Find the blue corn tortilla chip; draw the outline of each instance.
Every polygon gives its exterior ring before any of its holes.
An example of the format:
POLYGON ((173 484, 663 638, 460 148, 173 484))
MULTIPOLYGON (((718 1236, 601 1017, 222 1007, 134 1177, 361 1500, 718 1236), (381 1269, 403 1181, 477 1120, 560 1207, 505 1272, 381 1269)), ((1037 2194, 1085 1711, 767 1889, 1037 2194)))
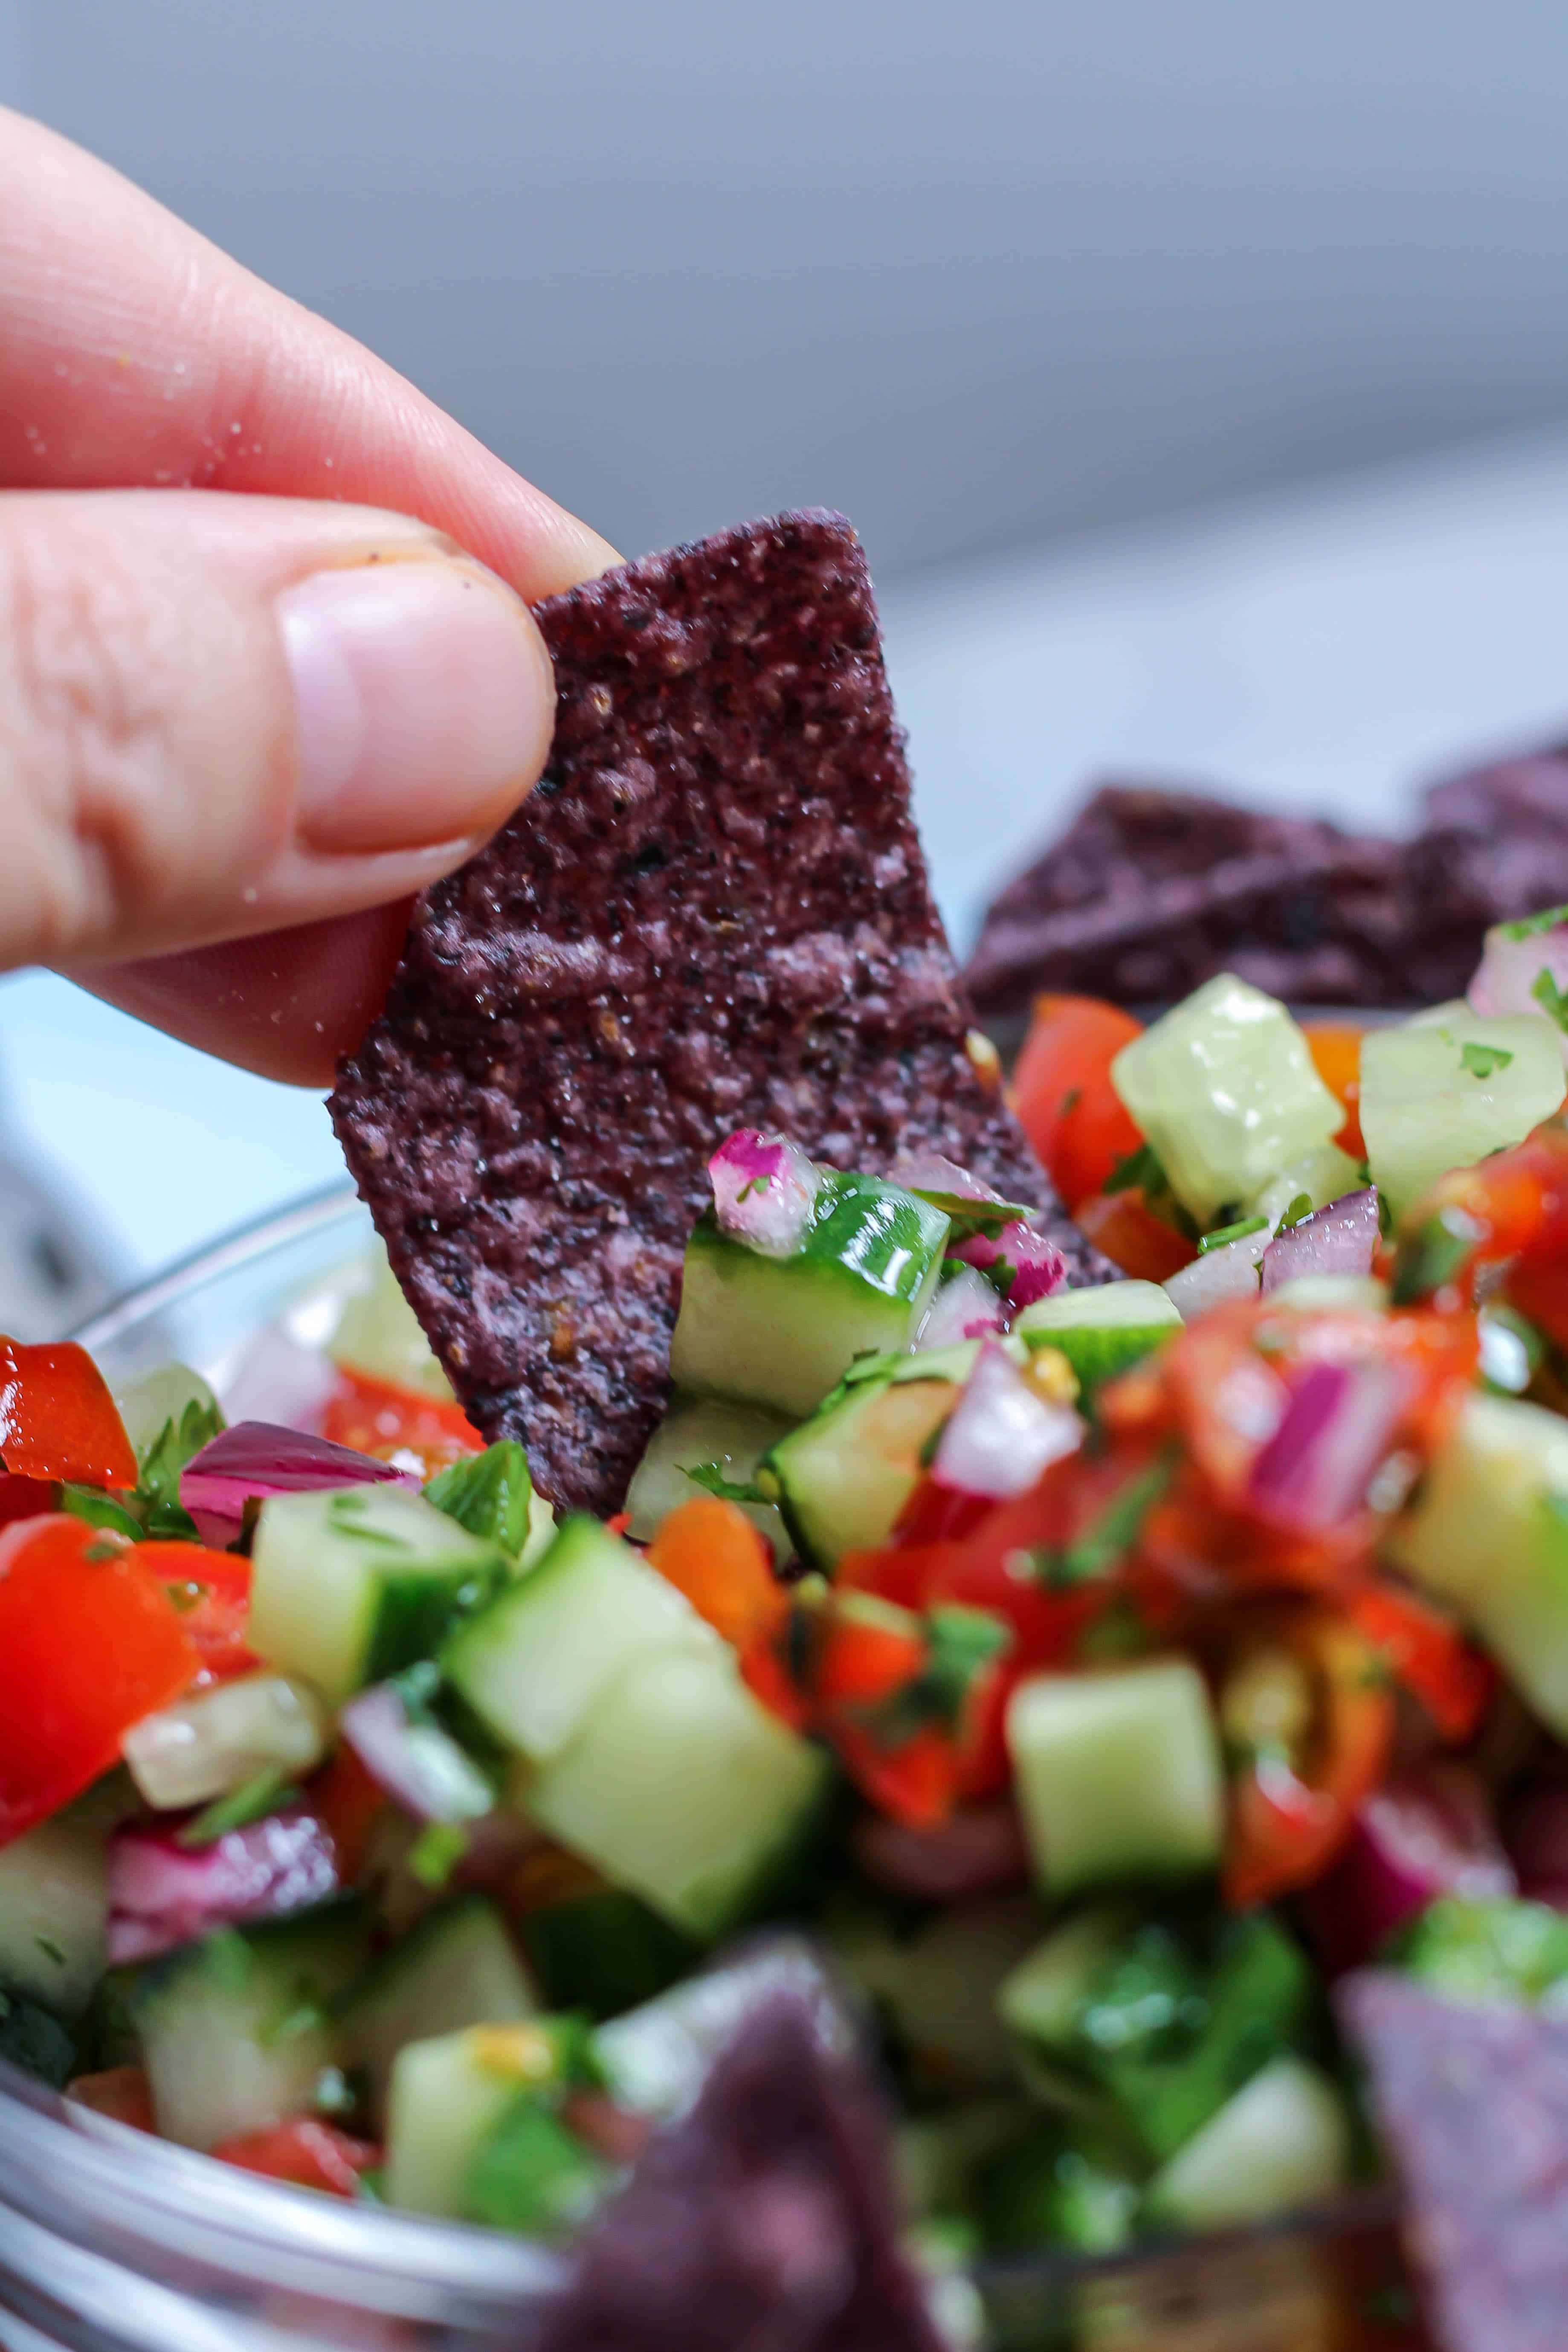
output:
POLYGON ((548 773, 501 835, 419 905, 384 1013, 342 1069, 331 1108, 345 1153, 403 1285, 470 1416, 488 1437, 522 1440, 541 1489, 558 1505, 613 1511, 668 1397, 668 1355, 686 1234, 709 1196, 706 1159, 735 1127, 784 1129, 828 1163, 885 1173, 901 1149, 937 1150, 1038 1211, 1079 1282, 1112 1275, 1066 1216, 994 1082, 970 1051, 970 1014, 928 887, 861 547, 842 518, 805 512, 748 526, 628 566, 537 608, 557 671, 558 720, 548 773))
POLYGON ((1342 2027, 1366 2068, 1371 2109, 1403 2191, 1405 2235, 1439 2352, 1560 2352, 1568 2339, 1568 2019, 1522 2006, 1450 2002, 1394 1970, 1368 1970, 1344 1979, 1334 1995, 1342 2027))
POLYGON ((856 2060, 826 2049, 803 1994, 778 1990, 748 2015, 717 2061, 690 2113, 653 2139, 627 2185, 590 2227, 577 2253, 574 2280, 546 2321, 537 2352, 943 2352, 919 2280, 900 2251, 883 2113, 868 2077, 856 2060))

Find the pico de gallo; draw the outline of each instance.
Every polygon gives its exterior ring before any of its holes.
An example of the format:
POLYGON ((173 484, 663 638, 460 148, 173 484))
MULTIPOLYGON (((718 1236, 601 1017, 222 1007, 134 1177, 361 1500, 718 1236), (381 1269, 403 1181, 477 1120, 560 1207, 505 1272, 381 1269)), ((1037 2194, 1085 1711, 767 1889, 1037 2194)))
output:
POLYGON ((712 1202, 689 1238, 672 1355, 674 1398, 613 1521, 553 1515, 516 1443, 483 1444, 453 1397, 383 1262, 297 1307, 228 1377, 231 1417, 202 1374, 176 1364, 113 1391, 79 1348, 0 1346, 0 2053, 101 2112, 276 2181, 552 2238, 576 2228, 624 2179, 659 2116, 646 2056, 733 1940, 781 1921, 816 1937, 879 2038, 900 2100, 896 2165, 913 2224, 963 2254, 1122 2248, 1142 2234, 1240 2223, 1330 2198, 1375 2165, 1326 1998, 1340 1973, 1378 1958, 1458 1997, 1537 2001, 1568 1990, 1568 914, 1494 934, 1468 999, 1364 1034, 1301 1028, 1281 1003, 1226 974, 1148 1025, 1106 1003, 1043 998, 1014 1077, 1017 1111, 1065 1200, 1123 1278, 1078 1289, 1030 1211, 929 1154, 877 1175, 821 1166, 787 1136, 736 1133, 711 1158, 712 1202))

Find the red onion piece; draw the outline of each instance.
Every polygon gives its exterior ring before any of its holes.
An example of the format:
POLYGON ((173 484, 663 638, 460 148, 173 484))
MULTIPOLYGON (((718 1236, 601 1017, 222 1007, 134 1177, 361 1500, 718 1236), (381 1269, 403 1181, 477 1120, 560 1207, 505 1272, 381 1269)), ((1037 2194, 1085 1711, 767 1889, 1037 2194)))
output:
POLYGON ((931 1471, 936 1484, 987 1500, 1005 1500, 1030 1489, 1051 1463, 1074 1451, 1081 1442, 1085 1424, 1070 1408, 1047 1404, 1025 1381, 1002 1347, 992 1339, 983 1342, 973 1370, 942 1433, 931 1471))
POLYGON ((740 1129, 730 1136, 708 1161, 719 1224, 725 1233, 763 1255, 782 1257, 795 1254, 809 1224, 821 1180, 820 1172, 799 1144, 781 1135, 740 1129))
POLYGON ((340 1731, 382 1789, 412 1818, 426 1822, 456 1822, 478 1820, 489 1811, 495 1801, 489 1785, 456 1741, 438 1726, 410 1722, 401 1696, 393 1685, 380 1684, 358 1693, 338 1719, 340 1731))
POLYGON ((1338 1524, 1363 1505, 1373 1473, 1388 1452, 1402 1408, 1406 1383, 1398 1367, 1369 1360, 1359 1364, 1312 1363, 1293 1390, 1281 1422, 1253 1464, 1247 1499, 1260 1515, 1298 1532, 1312 1534, 1338 1524))
POLYGON ((108 1958, 115 1966, 155 1957, 218 1927, 271 1917, 323 1901, 339 1889, 337 1857, 331 1832, 318 1816, 297 1805, 228 1832, 208 1846, 186 1851, 171 1832, 130 1826, 116 1832, 108 1843, 108 1958))
POLYGON ((944 1347, 1005 1328, 1005 1317, 1002 1303, 993 1286, 966 1265, 962 1266, 942 1285, 921 1328, 915 1346, 917 1352, 944 1347))
POLYGON ((1513 1895, 1516 1874, 1499 1840, 1487 1793, 1478 1776, 1462 1763, 1436 1760, 1394 1776, 1359 1807, 1350 1839, 1333 1867, 1305 1898, 1308 1920, 1325 1966, 1334 1974, 1367 1961, 1394 1930, 1439 1895, 1451 1894, 1478 1897, 1513 1895))
POLYGON ((1010 1799, 963 1809, 935 1828, 917 1831, 874 1813, 867 1813, 854 1825, 852 1843, 856 1857, 868 1877, 886 1891, 921 1900, 946 1903, 1002 1890, 1026 1878, 1029 1856, 1016 1810, 1010 1799))
POLYGON ((240 1531, 247 1500, 281 1494, 316 1491, 367 1483, 398 1483, 417 1491, 420 1484, 415 1476, 345 1446, 279 1424, 252 1421, 237 1423, 220 1433, 190 1460, 180 1475, 180 1499, 208 1543, 227 1544, 240 1531))
MULTIPOLYGON (((1465 992, 1471 1010, 1484 1016, 1521 1013, 1540 1015, 1545 1008, 1532 992, 1543 969, 1558 989, 1568 988, 1568 922, 1518 939, 1510 938, 1508 924, 1493 926, 1486 932, 1481 960, 1465 992)), ((1568 1036, 1559 1033, 1559 1043, 1568 1062, 1568 1036)))
POLYGON ((1288 1281, 1307 1276, 1363 1276, 1370 1273, 1379 1236, 1377 1194, 1371 1186, 1346 1195, 1312 1213, 1269 1241, 1261 1257, 1261 1288, 1266 1294, 1288 1281))
POLYGON ((1168 1278, 1163 1286, 1186 1322, 1218 1306, 1236 1298, 1255 1298, 1258 1294, 1258 1268, 1269 1242, 1268 1229, 1265 1226, 1200 1255, 1168 1278))
POLYGON ((1007 1293, 1011 1305, 1018 1310, 1060 1289, 1067 1278, 1067 1263, 1061 1251, 1045 1236, 1019 1220, 1005 1225, 995 1238, 980 1234, 970 1235, 949 1251, 952 1257, 972 1266, 985 1267, 1004 1259, 1016 1268, 1007 1293))

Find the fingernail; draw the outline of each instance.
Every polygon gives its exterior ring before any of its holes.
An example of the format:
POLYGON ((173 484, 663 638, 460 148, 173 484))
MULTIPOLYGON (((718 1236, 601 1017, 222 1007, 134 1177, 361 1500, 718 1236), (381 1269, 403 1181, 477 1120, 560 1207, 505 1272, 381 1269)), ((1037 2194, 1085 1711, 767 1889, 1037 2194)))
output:
POLYGON ((360 854, 444 842, 492 830, 537 775, 549 745, 555 691, 548 654, 527 610, 501 583, 466 562, 437 557, 320 572, 283 593, 277 608, 296 702, 298 745, 297 831, 312 848, 360 854))

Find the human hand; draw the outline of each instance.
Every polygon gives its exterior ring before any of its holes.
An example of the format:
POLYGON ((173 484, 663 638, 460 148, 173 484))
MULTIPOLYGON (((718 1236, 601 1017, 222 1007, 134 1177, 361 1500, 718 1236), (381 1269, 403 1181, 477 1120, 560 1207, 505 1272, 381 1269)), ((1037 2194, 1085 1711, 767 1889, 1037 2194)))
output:
POLYGON ((416 891, 458 864, 504 819, 540 773, 552 734, 554 691, 548 655, 524 604, 600 572, 615 554, 356 343, 250 275, 108 168, 37 125, 0 110, 0 968, 44 962, 170 1032, 271 1076, 323 1085, 381 1002, 416 891))

